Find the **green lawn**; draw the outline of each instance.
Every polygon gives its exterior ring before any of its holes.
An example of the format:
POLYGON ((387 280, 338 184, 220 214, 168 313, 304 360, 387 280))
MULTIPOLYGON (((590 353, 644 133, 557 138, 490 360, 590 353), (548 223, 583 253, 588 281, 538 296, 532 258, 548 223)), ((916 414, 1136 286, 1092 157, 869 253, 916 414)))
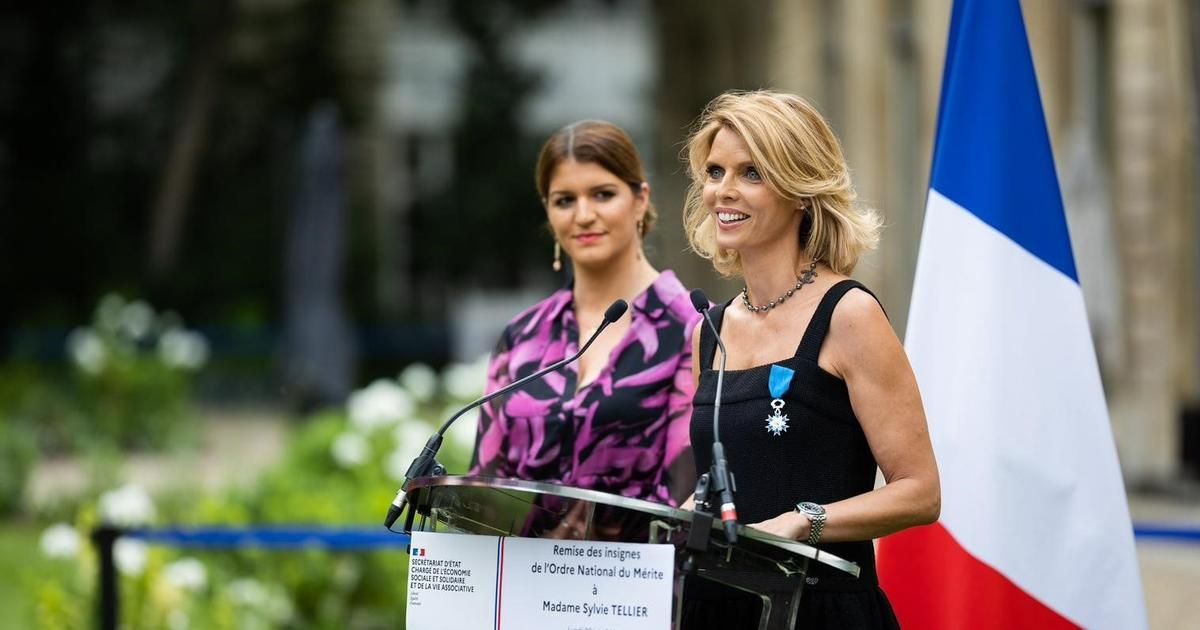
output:
POLYGON ((39 547, 39 539, 42 529, 41 525, 25 522, 0 522, 0 612, 0 630, 24 630, 34 627, 34 604, 32 594, 37 584, 56 577, 65 578, 76 570, 77 563, 69 560, 52 560, 45 557, 39 547))

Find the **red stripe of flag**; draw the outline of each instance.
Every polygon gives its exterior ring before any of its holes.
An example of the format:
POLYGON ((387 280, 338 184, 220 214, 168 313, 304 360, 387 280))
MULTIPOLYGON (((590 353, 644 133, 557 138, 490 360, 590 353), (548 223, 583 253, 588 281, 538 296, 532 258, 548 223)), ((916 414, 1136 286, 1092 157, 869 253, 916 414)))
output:
POLYGON ((940 522, 927 526, 909 529, 880 540, 877 569, 881 585, 888 595, 902 627, 909 630, 969 628, 975 630, 1026 628, 1041 630, 1074 630, 1077 626, 1021 589, 996 570, 968 553, 940 522))

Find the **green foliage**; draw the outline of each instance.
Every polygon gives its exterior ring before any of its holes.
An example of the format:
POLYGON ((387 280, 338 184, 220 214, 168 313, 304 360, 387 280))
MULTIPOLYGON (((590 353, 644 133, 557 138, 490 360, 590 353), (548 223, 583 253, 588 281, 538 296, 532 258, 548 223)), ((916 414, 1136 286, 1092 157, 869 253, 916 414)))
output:
POLYGON ((42 451, 49 452, 106 449, 159 449, 187 442, 191 436, 189 408, 194 373, 207 362, 208 344, 199 334, 185 329, 179 316, 172 313, 156 313, 148 304, 111 294, 102 299, 89 326, 77 328, 68 336, 66 350, 71 362, 69 373, 23 363, 11 363, 0 368, 0 432, 0 452, 9 447, 8 432, 33 437, 42 451))
POLYGON ((0 515, 13 508, 6 499, 19 496, 29 464, 29 446, 51 453, 77 451, 101 452, 116 449, 159 449, 187 443, 192 437, 189 409, 194 373, 207 362, 208 344, 200 335, 183 327, 181 318, 173 313, 156 313, 150 305, 111 294, 101 300, 89 325, 71 331, 65 349, 71 362, 69 373, 21 362, 0 366, 0 458, 7 460, 0 464, 0 515))
POLYGON ((76 563, 45 557, 38 549, 39 529, 32 524, 10 520, 0 523, 0 593, 0 630, 27 630, 34 625, 35 604, 42 598, 40 593, 46 590, 47 617, 58 618, 75 614, 81 618, 90 613, 90 609, 76 610, 79 600, 72 597, 68 590, 78 571, 76 563))
POLYGON ((80 410, 90 423, 88 434, 93 438, 125 448, 161 448, 187 434, 187 407, 192 373, 204 365, 208 356, 207 342, 195 332, 185 330, 178 315, 171 313, 157 314, 148 304, 138 301, 128 302, 118 295, 109 294, 100 301, 91 326, 74 330, 68 340, 68 351, 75 366, 75 389, 80 410))
POLYGON ((9 515, 16 511, 20 506, 26 481, 36 458, 36 446, 33 438, 28 431, 12 422, 0 418, 0 517, 9 515))
POLYGON ((9 430, 22 432, 34 439, 40 451, 53 453, 71 450, 79 445, 81 435, 86 435, 87 423, 81 415, 70 387, 64 384, 67 378, 57 371, 25 364, 12 363, 0 367, 0 420, 9 430))
MULTIPOLYGON (((255 549, 201 552, 154 547, 142 551, 143 561, 137 570, 124 569, 121 581, 122 624, 130 628, 186 627, 224 629, 263 628, 368 629, 404 627, 408 557, 399 549, 365 552, 334 552, 318 548, 296 551, 255 549)), ((190 500, 162 496, 156 508, 157 521, 186 525, 219 525, 321 524, 377 527, 401 480, 403 471, 436 427, 422 418, 443 416, 446 408, 462 402, 439 395, 434 384, 407 390, 390 381, 380 381, 352 395, 347 412, 324 412, 308 419, 292 439, 280 462, 247 488, 210 494, 188 493, 190 500)), ((37 627, 69 630, 90 626, 91 619, 72 614, 90 609, 95 585, 88 579, 65 580, 61 578, 36 585, 32 594, 37 603, 37 627)), ((463 471, 469 459, 473 426, 467 418, 461 430, 449 434, 440 457, 453 471, 463 471)), ((482 365, 453 367, 452 390, 468 398, 482 388, 482 365)), ((74 518, 77 532, 89 532, 99 512, 112 507, 111 493, 100 497, 97 508, 86 504, 74 518)), ((95 571, 95 555, 87 549, 78 555, 79 573, 90 577, 95 571)), ((434 379, 427 367, 409 374, 412 384, 434 379)), ((109 521, 123 515, 107 514, 109 521)))

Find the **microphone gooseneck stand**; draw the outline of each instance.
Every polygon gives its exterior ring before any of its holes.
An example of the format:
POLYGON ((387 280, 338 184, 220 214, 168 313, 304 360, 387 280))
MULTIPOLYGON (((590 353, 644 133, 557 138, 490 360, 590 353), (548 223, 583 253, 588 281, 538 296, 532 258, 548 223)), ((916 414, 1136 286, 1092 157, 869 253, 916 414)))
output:
POLYGON ((737 514, 734 496, 736 490, 735 479, 729 467, 720 438, 719 425, 723 380, 726 368, 727 353, 719 333, 709 314, 710 303, 701 289, 695 289, 690 294, 692 304, 701 315, 712 333, 721 352, 713 411, 713 429, 712 462, 709 471, 699 476, 694 494, 695 509, 687 545, 688 549, 701 553, 707 549, 709 534, 714 516, 714 502, 719 500, 719 515, 724 527, 726 541, 731 545, 737 544, 737 514))
POLYGON ((606 310, 601 324, 576 354, 479 398, 465 406, 443 423, 437 432, 429 438, 422 451, 411 463, 405 474, 405 479, 394 500, 389 507, 384 523, 390 531, 408 504, 407 491, 411 480, 423 477, 445 475, 446 468, 435 459, 443 440, 444 434, 455 421, 468 411, 480 406, 497 397, 521 387, 550 372, 562 368, 582 356, 603 331, 622 316, 628 308, 628 304, 623 300, 616 300, 606 310))

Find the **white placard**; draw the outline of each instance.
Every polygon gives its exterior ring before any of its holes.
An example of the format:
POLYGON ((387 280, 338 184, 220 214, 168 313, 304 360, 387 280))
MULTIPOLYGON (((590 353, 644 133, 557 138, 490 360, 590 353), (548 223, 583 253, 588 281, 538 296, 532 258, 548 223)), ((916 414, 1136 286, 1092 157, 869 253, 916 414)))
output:
POLYGON ((413 532, 411 542, 406 627, 410 630, 633 630, 670 629, 673 583, 674 548, 670 545, 594 542, 413 532))
POLYGON ((670 629, 674 548, 670 545, 635 544, 519 538, 507 538, 502 543, 503 560, 500 589, 500 629, 579 630, 619 630, 670 629))
POLYGON ((497 589, 500 554, 500 537, 422 532, 412 532, 405 627, 411 630, 494 630, 497 626, 497 589))

